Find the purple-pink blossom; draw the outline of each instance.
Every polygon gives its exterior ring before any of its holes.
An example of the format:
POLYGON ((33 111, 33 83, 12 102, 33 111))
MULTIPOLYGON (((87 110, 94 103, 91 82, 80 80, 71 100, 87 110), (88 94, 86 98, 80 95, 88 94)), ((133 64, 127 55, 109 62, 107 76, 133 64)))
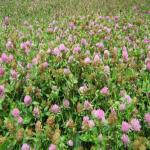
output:
POLYGON ((85 101, 84 102, 84 108, 85 110, 89 110, 93 108, 92 107, 91 103, 87 100, 85 101))
POLYGON ((45 70, 48 66, 48 62, 44 62, 43 64, 42 62, 42 66, 45 70))
POLYGON ((6 48, 8 49, 12 49, 13 48, 13 44, 12 41, 8 40, 6 44, 6 48))
POLYGON ((117 21, 119 20, 119 16, 114 16, 114 20, 117 21))
POLYGON ((81 47, 78 45, 73 48, 73 53, 77 53, 81 51, 81 47))
POLYGON ((149 72, 150 70, 150 62, 147 62, 146 67, 149 72))
POLYGON ((15 71, 17 70, 11 70, 11 76, 13 79, 17 79, 18 75, 19 74, 15 71))
POLYGON ((50 145, 48 150, 57 150, 57 149, 56 145, 52 144, 50 145))
POLYGON ((57 46, 56 49, 55 47, 53 51, 52 49, 52 54, 56 56, 60 56, 61 52, 59 48, 57 46))
POLYGON ((84 46, 88 45, 87 44, 87 43, 86 39, 82 38, 81 40, 81 44, 84 46))
POLYGON ((20 112, 18 108, 14 108, 12 111, 12 113, 13 117, 17 118, 18 116, 19 118, 20 112))
POLYGON ((146 113, 144 117, 144 121, 148 123, 149 127, 150 125, 150 113, 146 113))
POLYGON ((36 57, 35 56, 32 60, 32 63, 33 65, 37 65, 39 63, 39 59, 36 57))
POLYGON ((34 107, 33 111, 33 115, 36 117, 39 117, 40 111, 38 107, 34 107))
POLYGON ((65 108, 69 108, 70 104, 69 100, 65 99, 64 101, 63 99, 63 105, 65 108))
POLYGON ((94 57, 93 62, 94 64, 101 63, 102 60, 101 59, 99 54, 95 54, 94 57))
POLYGON ((30 150, 30 146, 26 143, 24 143, 21 148, 21 150, 30 150))
POLYGON ((93 120, 89 120, 91 119, 87 116, 84 116, 83 118, 82 125, 82 129, 92 128, 96 125, 95 124, 93 120))
POLYGON ((139 120, 135 118, 134 118, 130 121, 131 129, 134 131, 140 131, 141 130, 141 126, 139 120))
POLYGON ((55 113, 59 113, 60 111, 60 107, 56 104, 55 104, 51 106, 51 112, 55 113))
POLYGON ((28 106, 32 103, 32 99, 31 96, 27 95, 24 97, 24 103, 27 107, 28 106))
POLYGON ((101 109, 96 109, 98 110, 93 110, 92 113, 95 117, 101 121, 104 121, 105 119, 105 112, 101 109))
POLYGON ((60 44, 59 46, 59 50, 62 51, 66 52, 68 50, 64 44, 60 44))
POLYGON ((68 68, 64 68, 64 74, 67 75, 71 73, 70 69, 68 68))
POLYGON ((8 57, 8 63, 12 62, 14 59, 14 57, 11 53, 8 57))
POLYGON ((122 102, 119 106, 119 110, 122 111, 124 111, 126 107, 127 106, 123 103, 122 102))
POLYGON ((148 39, 144 39, 144 43, 150 43, 150 40, 148 39))
POLYGON ((90 64, 91 63, 91 59, 88 57, 87 56, 84 60, 85 65, 86 64, 90 64))
POLYGON ((123 134, 121 138, 122 141, 124 145, 128 145, 130 141, 128 135, 124 134, 123 134))
POLYGON ((21 124, 23 123, 23 119, 20 115, 18 118, 18 123, 21 124))
POLYGON ((1 58, 2 62, 8 63, 9 59, 7 55, 4 53, 2 53, 1 58))
POLYGON ((124 97, 127 102, 130 103, 131 103, 132 100, 130 96, 129 95, 125 95, 124 97))
POLYGON ((104 45, 101 41, 100 43, 96 43, 96 46, 100 49, 104 48, 104 45))
POLYGON ((123 121, 122 123, 122 127, 121 128, 122 132, 127 133, 128 132, 130 128, 130 124, 127 122, 123 121))
POLYGON ((109 91, 108 87, 103 87, 100 91, 101 94, 107 95, 109 92, 109 91))
POLYGON ((76 27, 74 22, 70 22, 69 25, 70 30, 71 29, 75 29, 76 27))
POLYGON ((27 55, 30 51, 31 45, 32 47, 32 42, 31 41, 27 41, 22 43, 21 42, 20 48, 21 46, 21 50, 22 48, 27 55))
POLYGON ((68 140, 67 144, 68 144, 71 148, 74 144, 72 140, 68 140))
POLYGON ((124 46, 122 49, 122 56, 124 61, 127 62, 128 60, 128 52, 126 47, 124 46))
POLYGON ((0 85, 0 97, 1 99, 4 95, 5 89, 3 85, 0 85))

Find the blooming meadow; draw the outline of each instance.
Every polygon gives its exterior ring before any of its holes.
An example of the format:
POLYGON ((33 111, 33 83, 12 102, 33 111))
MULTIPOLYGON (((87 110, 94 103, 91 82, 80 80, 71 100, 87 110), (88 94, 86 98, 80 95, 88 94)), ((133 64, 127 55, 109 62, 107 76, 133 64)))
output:
MULTIPOLYGON (((0 150, 98 150, 120 150, 124 149, 135 150, 145 150, 150 149, 150 20, 149 16, 150 12, 144 12, 142 15, 130 13, 126 15, 122 14, 115 16, 89 15, 85 16, 73 17, 63 21, 51 20, 48 25, 42 25, 37 21, 32 24, 25 20, 20 28, 11 27, 10 21, 11 17, 4 17, 0 30, 0 126, 0 150)), ((134 8, 134 11, 139 11, 134 8)))

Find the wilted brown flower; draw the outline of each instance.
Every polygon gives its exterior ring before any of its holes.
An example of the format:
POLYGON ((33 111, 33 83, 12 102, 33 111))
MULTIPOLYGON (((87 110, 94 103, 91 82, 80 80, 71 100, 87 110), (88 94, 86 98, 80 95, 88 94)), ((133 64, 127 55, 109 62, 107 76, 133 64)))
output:
POLYGON ((55 117, 53 116, 49 116, 46 122, 48 126, 53 127, 55 124, 55 117))
POLYGON ((75 124, 73 120, 71 119, 69 119, 66 124, 67 127, 72 128, 76 125, 75 124))
POLYGON ((37 98, 41 98, 41 89, 37 88, 35 90, 35 95, 37 98))
POLYGON ((24 130, 25 129, 21 128, 17 131, 16 136, 17 141, 21 141, 23 138, 24 134, 24 130))
POLYGON ((116 124, 118 120, 117 113, 115 111, 111 111, 111 113, 109 115, 108 120, 109 124, 116 124))
POLYGON ((6 120, 5 125, 6 123, 6 128, 8 129, 11 134, 15 132, 15 128, 13 124, 10 120, 6 120))
POLYGON ((14 60, 11 64, 12 67, 15 71, 17 67, 17 64, 14 60))
POLYGON ((30 128, 26 130, 26 134, 28 137, 32 137, 33 136, 33 132, 31 128, 30 128))
POLYGON ((89 80, 94 80, 96 78, 96 74, 95 73, 91 73, 89 76, 89 80))
POLYGON ((112 56, 115 60, 117 58, 118 52, 118 50, 115 46, 112 53, 112 56))
POLYGON ((52 137, 52 143, 57 144, 58 144, 61 132, 59 128, 57 128, 54 133, 52 137))
POLYGON ((79 101, 77 104, 77 112, 79 113, 83 111, 83 106, 79 101))
POLYGON ((40 121, 37 121, 35 127, 37 132, 42 132, 42 125, 40 121))
POLYGON ((24 91, 26 95, 28 95, 33 92, 33 87, 31 86, 29 86, 25 88, 25 91, 24 91))
POLYGON ((132 146, 133 150, 146 150, 146 138, 144 137, 139 137, 134 141, 132 146))
POLYGON ((104 52, 104 59, 106 59, 106 61, 109 57, 109 52, 110 51, 106 50, 104 52))
POLYGON ((47 126, 46 129, 46 134, 49 139, 52 139, 54 132, 51 128, 47 126))
POLYGON ((17 82, 15 87, 17 91, 19 90, 21 85, 22 85, 21 82, 22 81, 19 81, 17 82))
POLYGON ((0 145, 4 143, 6 139, 7 138, 0 135, 0 145))
POLYGON ((138 109, 136 108, 135 107, 132 113, 132 114, 135 119, 138 114, 138 109))
POLYGON ((7 15, 6 18, 5 16, 3 22, 5 26, 8 26, 10 21, 10 19, 7 15))
POLYGON ((136 97, 133 98, 133 102, 136 106, 138 102, 138 101, 136 97))

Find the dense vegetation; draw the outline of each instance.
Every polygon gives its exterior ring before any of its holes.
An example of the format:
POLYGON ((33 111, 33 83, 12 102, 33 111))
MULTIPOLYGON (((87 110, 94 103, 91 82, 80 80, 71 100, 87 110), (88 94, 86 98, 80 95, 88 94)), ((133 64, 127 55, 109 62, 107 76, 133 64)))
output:
POLYGON ((35 0, 31 1, 27 0, 11 0, 0 0, 0 17, 1 21, 0 32, 0 150, 57 150, 119 150, 123 149, 136 150, 146 150, 150 149, 150 12, 149 8, 150 4, 149 0, 129 0, 123 1, 111 0, 85 0, 58 0, 44 1, 35 0))

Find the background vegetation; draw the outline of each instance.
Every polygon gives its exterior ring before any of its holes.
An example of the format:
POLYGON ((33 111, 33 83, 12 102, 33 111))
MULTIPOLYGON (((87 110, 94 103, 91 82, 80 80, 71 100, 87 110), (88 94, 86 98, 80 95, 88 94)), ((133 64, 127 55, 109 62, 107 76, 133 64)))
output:
POLYGON ((94 13, 98 13, 102 15, 114 15, 120 13, 124 13, 132 11, 133 7, 137 6, 139 10, 143 13, 147 11, 150 7, 150 0, 0 0, 0 19, 2 20, 4 16, 10 16, 12 21, 15 25, 25 20, 35 21, 35 19, 43 22, 47 22, 53 18, 61 19, 65 19, 69 17, 70 16, 89 15, 94 13))

